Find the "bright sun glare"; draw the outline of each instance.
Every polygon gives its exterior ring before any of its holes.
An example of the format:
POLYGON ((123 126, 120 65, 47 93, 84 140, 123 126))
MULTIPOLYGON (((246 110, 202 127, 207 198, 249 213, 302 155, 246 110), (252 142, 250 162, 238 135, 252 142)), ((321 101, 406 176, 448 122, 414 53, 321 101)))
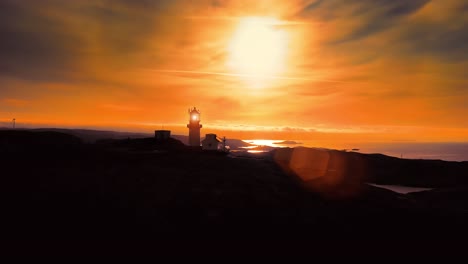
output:
POLYGON ((237 29, 234 34, 228 46, 229 56, 227 63, 228 67, 243 78, 249 86, 257 88, 262 87, 266 85, 267 80, 280 74, 285 70, 285 64, 287 48, 287 35, 285 31, 279 28, 280 22, 273 18, 250 17, 241 19, 237 29))

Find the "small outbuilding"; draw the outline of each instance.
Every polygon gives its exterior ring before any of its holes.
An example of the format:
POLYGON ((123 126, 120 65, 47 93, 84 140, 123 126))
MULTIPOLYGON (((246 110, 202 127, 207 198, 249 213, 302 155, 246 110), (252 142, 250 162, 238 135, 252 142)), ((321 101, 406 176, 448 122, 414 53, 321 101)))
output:
POLYGON ((171 131, 169 130, 155 130, 155 136, 156 140, 166 140, 170 138, 171 131))
POLYGON ((202 150, 218 150, 219 144, 221 141, 217 139, 217 138, 216 134, 206 134, 205 138, 206 139, 202 140, 202 150))

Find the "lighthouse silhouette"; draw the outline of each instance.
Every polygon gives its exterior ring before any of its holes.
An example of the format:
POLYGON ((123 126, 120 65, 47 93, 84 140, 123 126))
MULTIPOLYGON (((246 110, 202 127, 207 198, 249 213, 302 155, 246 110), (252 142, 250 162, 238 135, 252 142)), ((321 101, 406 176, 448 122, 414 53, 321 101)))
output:
POLYGON ((200 111, 194 107, 193 108, 188 110, 189 116, 189 124, 187 124, 187 128, 189 128, 189 146, 198 147, 200 146, 200 128, 201 130, 202 126, 200 123, 200 111))

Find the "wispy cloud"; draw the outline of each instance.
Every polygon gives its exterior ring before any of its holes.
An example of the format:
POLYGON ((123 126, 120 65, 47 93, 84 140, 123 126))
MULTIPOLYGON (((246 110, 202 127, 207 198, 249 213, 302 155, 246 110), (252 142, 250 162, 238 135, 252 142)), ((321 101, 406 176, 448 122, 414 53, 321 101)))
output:
POLYGON ((220 72, 201 71, 181 70, 164 70, 148 69, 144 70, 157 72, 162 73, 187 74, 193 75, 206 76, 214 75, 232 77, 252 77, 264 79, 278 79, 289 80, 312 81, 345 83, 346 81, 324 79, 319 76, 315 77, 311 76, 303 77, 293 77, 285 76, 269 75, 247 74, 236 73, 220 72))
POLYGON ((28 105, 30 102, 27 100, 12 98, 6 98, 1 100, 1 103, 6 105, 9 106, 18 107, 22 107, 28 105))
POLYGON ((142 109, 138 107, 134 106, 123 105, 119 104, 115 104, 107 103, 108 104, 103 104, 98 106, 107 110, 127 112, 141 111, 142 109))

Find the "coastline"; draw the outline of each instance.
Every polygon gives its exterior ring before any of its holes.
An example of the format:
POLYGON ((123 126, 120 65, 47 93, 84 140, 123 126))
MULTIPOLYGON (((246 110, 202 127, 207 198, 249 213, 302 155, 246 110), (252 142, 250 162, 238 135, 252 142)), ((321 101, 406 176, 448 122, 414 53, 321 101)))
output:
POLYGON ((279 144, 283 142, 287 142, 287 140, 255 140, 252 139, 244 141, 254 146, 279 147, 287 148, 302 147, 336 150, 354 151, 365 154, 382 154, 394 157, 408 159, 427 159, 434 160, 457 161, 468 161, 468 142, 364 142, 351 144, 350 143, 323 142, 308 140, 291 140, 291 142, 295 142, 297 144, 279 144))

